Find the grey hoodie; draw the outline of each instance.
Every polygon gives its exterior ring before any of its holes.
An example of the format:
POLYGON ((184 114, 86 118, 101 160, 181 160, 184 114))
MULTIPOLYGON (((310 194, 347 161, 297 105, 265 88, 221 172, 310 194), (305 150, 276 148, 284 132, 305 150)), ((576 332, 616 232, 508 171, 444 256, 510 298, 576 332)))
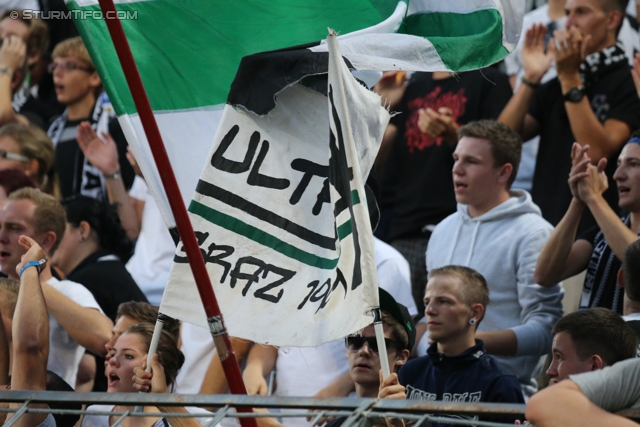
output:
MULTIPOLYGON (((434 230, 429 242, 426 257, 427 271, 448 265, 462 265, 475 269, 486 278, 490 292, 490 301, 483 319, 479 326, 478 331, 514 330, 518 343, 516 357, 495 357, 500 365, 517 377, 523 386, 533 385, 531 376, 540 357, 550 351, 552 338, 551 328, 563 314, 561 302, 563 294, 561 285, 546 288, 536 284, 533 277, 539 254, 553 229, 551 225, 541 217, 540 210, 532 201, 528 192, 513 190, 509 199, 482 215, 474 218, 469 217, 466 205, 458 204, 457 212, 444 219, 434 230)), ((533 391, 527 387, 526 392, 533 391)))

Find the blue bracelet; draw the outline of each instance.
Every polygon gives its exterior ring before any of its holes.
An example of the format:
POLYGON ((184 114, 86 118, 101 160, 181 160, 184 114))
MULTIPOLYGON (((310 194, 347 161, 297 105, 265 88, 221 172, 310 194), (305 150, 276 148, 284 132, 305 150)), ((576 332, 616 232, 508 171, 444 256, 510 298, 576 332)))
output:
POLYGON ((19 277, 21 277, 24 271, 28 268, 34 266, 36 267, 38 271, 38 275, 40 274, 41 270, 40 266, 46 262, 46 259, 42 259, 38 261, 30 261, 23 265, 19 272, 19 277))

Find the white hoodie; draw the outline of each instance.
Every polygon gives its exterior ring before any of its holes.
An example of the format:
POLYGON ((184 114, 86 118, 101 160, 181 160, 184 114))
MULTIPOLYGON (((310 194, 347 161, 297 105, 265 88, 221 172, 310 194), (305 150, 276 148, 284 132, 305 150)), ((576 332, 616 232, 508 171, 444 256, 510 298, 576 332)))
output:
POLYGON ((490 291, 490 301, 484 317, 479 326, 478 331, 513 330, 519 343, 515 357, 495 357, 501 366, 516 376, 523 385, 532 386, 531 376, 540 357, 550 351, 552 339, 551 328, 563 314, 561 302, 563 291, 559 284, 547 289, 534 282, 534 272, 540 252, 553 229, 551 225, 541 217, 540 210, 526 191, 513 190, 509 199, 482 215, 474 218, 469 217, 466 205, 458 204, 457 212, 448 217, 435 227, 429 242, 426 255, 427 271, 448 265, 461 265, 475 269, 485 277, 490 291))

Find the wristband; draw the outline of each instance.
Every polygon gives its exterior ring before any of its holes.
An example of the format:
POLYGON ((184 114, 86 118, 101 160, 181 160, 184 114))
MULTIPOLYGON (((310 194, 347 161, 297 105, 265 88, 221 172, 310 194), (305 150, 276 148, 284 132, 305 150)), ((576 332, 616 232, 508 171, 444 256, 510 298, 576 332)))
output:
POLYGON ((0 74, 4 74, 8 75, 10 79, 13 77, 13 72, 7 67, 0 67, 0 74))
POLYGON ((108 174, 103 174, 104 178, 108 180, 115 179, 119 179, 121 175, 120 172, 119 168, 115 173, 107 175, 108 174))
POLYGON ((38 271, 38 275, 39 275, 41 271, 41 267, 40 266, 46 263, 46 259, 42 259, 38 261, 30 261, 23 265, 19 272, 19 277, 21 277, 24 271, 28 268, 34 266, 36 267, 38 271))
POLYGON ((527 79, 523 76, 522 78, 521 76, 521 82, 527 86, 533 89, 536 89, 540 87, 540 83, 535 83, 527 79))

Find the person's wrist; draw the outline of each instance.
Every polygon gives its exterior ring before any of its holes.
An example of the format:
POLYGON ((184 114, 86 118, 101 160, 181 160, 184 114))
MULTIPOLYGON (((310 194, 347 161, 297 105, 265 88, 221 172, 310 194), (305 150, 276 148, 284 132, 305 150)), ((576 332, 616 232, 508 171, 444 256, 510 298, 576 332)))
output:
POLYGON ((18 276, 21 277, 27 271, 32 267, 35 267, 34 271, 37 271, 38 276, 41 272, 42 266, 46 263, 46 259, 42 259, 38 260, 34 260, 26 262, 20 269, 18 276))
POLYGON ((103 173, 104 178, 108 180, 111 180, 120 178, 121 174, 120 175, 120 170, 119 168, 114 171, 115 172, 109 173, 103 173))
POLYGON ((544 75, 544 73, 540 74, 539 72, 526 71, 522 77, 521 79, 524 83, 525 80, 535 85, 540 85, 542 78, 544 75))
POLYGON ((14 72, 12 68, 6 65, 2 64, 0 64, 0 76, 4 75, 8 76, 9 79, 12 79, 14 72))
POLYGON ((564 94, 572 88, 582 86, 582 82, 579 74, 576 70, 576 72, 558 73, 558 78, 561 84, 562 92, 564 94))

